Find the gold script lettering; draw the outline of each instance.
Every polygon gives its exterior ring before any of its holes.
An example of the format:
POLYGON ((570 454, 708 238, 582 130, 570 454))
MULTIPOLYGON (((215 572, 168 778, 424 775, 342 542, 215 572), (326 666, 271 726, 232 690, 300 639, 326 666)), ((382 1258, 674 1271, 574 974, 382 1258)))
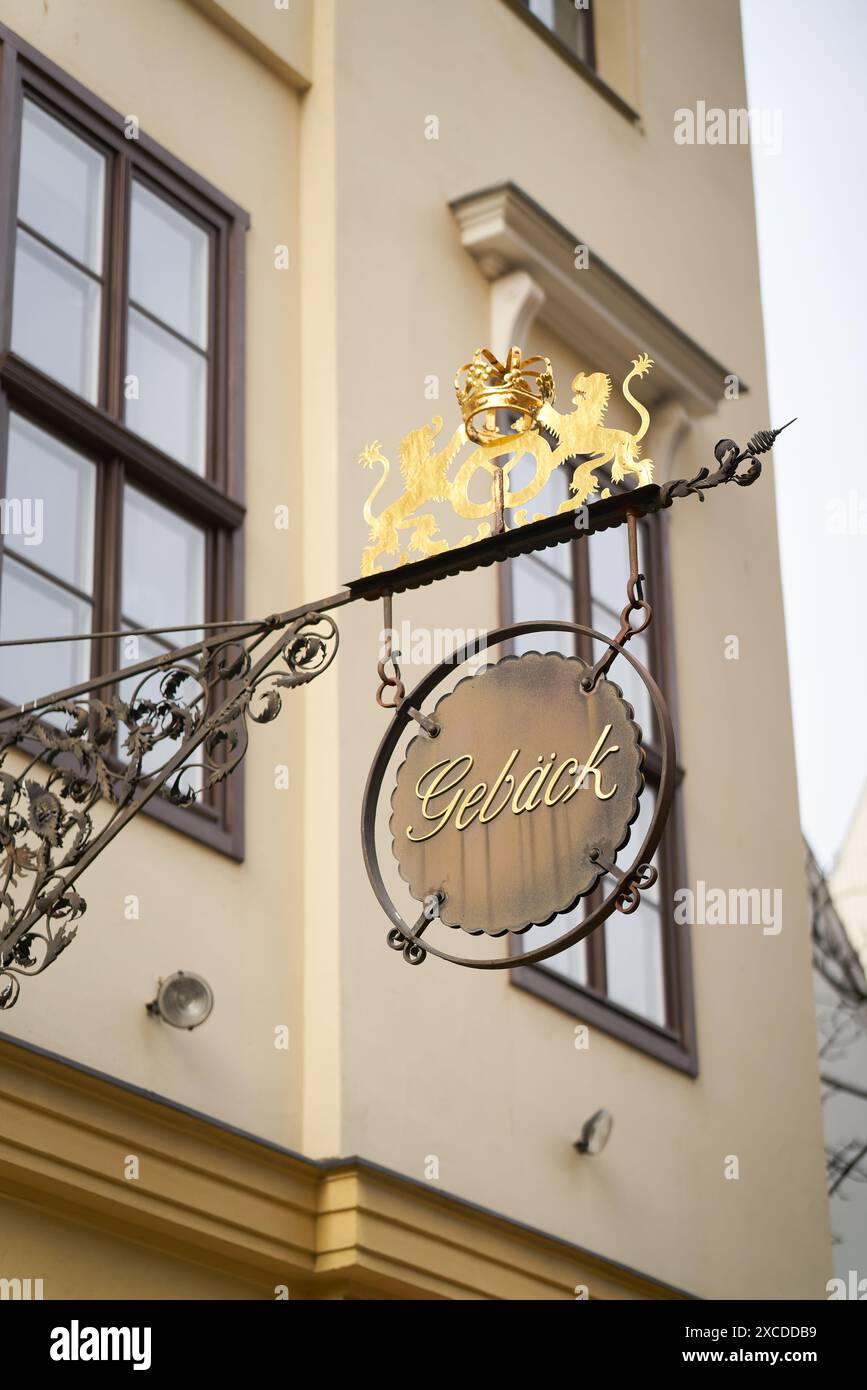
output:
POLYGON ((545 792, 544 798, 546 805, 553 806, 564 799, 568 795, 569 787, 563 789, 555 796, 551 795, 561 775, 568 769, 573 775, 579 771, 580 764, 573 758, 568 758, 558 766, 550 780, 545 792))
POLYGON ((417 835, 413 833, 412 826, 408 826, 406 832, 409 839, 418 842, 428 839, 439 832, 448 821, 461 798, 461 790, 456 791, 455 795, 443 811, 430 813, 428 808, 433 798, 448 792, 459 786, 464 776, 473 766, 473 757, 468 754, 452 760, 445 760, 433 766, 420 776, 416 784, 415 791, 422 804, 422 815, 427 820, 439 820, 438 824, 426 834, 417 835), (443 780, 463 763, 467 764, 454 781, 443 786, 443 780), (426 790, 422 791, 422 783, 431 773, 438 774, 433 776, 426 790))
POLYGON ((603 746, 611 729, 611 725, 607 724, 601 734, 587 763, 582 767, 575 783, 563 798, 564 805, 582 787, 588 775, 594 777, 594 793, 598 799, 606 800, 613 796, 617 789, 616 781, 607 793, 602 793, 599 766, 610 754, 619 750, 619 745, 614 745, 602 752, 603 746))
POLYGON ((508 802, 515 784, 515 780, 510 770, 520 753, 520 749, 513 749, 505 764, 491 788, 480 811, 479 818, 479 824, 485 824, 496 817, 508 802), (505 781, 508 783, 507 794, 504 800, 498 808, 489 814, 489 810, 491 803, 505 781))
POLYGON ((406 830, 407 838, 416 843, 431 839, 453 819, 455 828, 461 832, 477 819, 479 824, 488 824, 510 805, 513 815, 534 810, 544 803, 549 807, 566 803, 591 779, 595 796, 601 800, 609 800, 617 790, 617 781, 607 791, 603 791, 600 768, 606 758, 619 750, 619 745, 604 747, 612 726, 606 723, 585 765, 572 757, 564 759, 555 768, 556 754, 551 754, 548 762, 531 769, 517 784, 512 769, 520 754, 520 748, 513 749, 491 785, 481 780, 466 790, 464 782, 474 765, 474 757, 468 754, 434 764, 419 776, 415 788, 424 821, 435 822, 432 829, 417 834, 409 824, 406 830), (454 793, 445 806, 438 810, 434 806, 435 799, 454 793), (557 789, 560 780, 571 775, 576 780, 557 789), (493 805, 500 792, 505 792, 497 805, 493 805))
POLYGON ((514 814, 520 814, 525 811, 531 811, 541 804, 542 798, 541 789, 545 782, 551 769, 550 761, 547 765, 542 765, 533 769, 525 775, 519 784, 512 800, 512 810, 514 814), (538 780, 521 805, 521 798, 534 779, 538 780))
POLYGON ((467 794, 463 800, 455 818, 455 828, 461 831, 471 823, 478 811, 473 810, 470 815, 465 814, 477 805, 483 799, 488 789, 486 783, 482 782, 475 785, 467 794))

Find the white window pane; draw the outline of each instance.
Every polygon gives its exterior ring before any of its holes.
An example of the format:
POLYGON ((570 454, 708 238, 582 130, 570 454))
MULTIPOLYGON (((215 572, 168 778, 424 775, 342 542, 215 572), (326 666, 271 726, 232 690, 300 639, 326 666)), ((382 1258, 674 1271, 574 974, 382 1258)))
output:
MULTIPOLYGON (((559 916, 551 923, 545 926, 532 928, 520 938, 523 952, 529 951, 550 943, 566 934, 583 920, 586 906, 582 900, 571 912, 559 916)), ((587 981, 586 946, 583 940, 566 950, 540 963, 542 967, 575 984, 586 985, 587 981)))
POLYGON ((91 402, 96 402, 99 347, 99 327, 101 292, 99 284, 19 229, 17 236, 13 301, 12 349, 59 382, 91 402))
POLYGON ((662 952, 662 930, 660 914, 644 900, 633 914, 627 915, 614 911, 604 925, 607 979, 607 995, 613 1001, 658 1024, 665 1024, 665 1015, 662 952))
MULTIPOLYGON (((568 484, 572 471, 558 468, 552 474, 543 488, 529 501, 515 508, 507 508, 506 516, 509 527, 517 525, 516 513, 523 510, 526 522, 532 522, 536 514, 547 516, 555 515, 559 506, 568 496, 568 484)), ((536 459, 530 454, 524 454, 513 462, 508 479, 509 494, 518 494, 532 484, 540 466, 536 459)), ((562 557, 568 557, 570 553, 568 546, 560 545, 542 552, 555 567, 563 563, 562 557)))
POLYGON ((590 586, 593 599, 619 614, 627 601, 627 586, 630 572, 627 534, 625 527, 613 527, 588 537, 590 586))
POLYGON ((589 62, 591 57, 590 46, 590 9, 579 9, 574 0, 523 0, 532 13, 567 47, 584 62, 589 62))
POLYGON ((134 379, 129 388, 124 412, 127 426, 200 475, 205 473, 206 400, 207 361, 200 354, 131 308, 128 323, 127 375, 134 379))
POLYGON ((131 298, 161 320, 203 348, 207 345, 208 236, 201 228, 139 183, 132 183, 131 240, 129 278, 131 298))
MULTIPOLYGON (((548 516, 554 515, 562 501, 566 499, 569 474, 562 469, 557 469, 547 483, 531 501, 518 508, 508 509, 506 514, 508 527, 513 527, 519 524, 515 516, 518 511, 525 511, 527 522, 532 522, 536 513, 548 516)), ((573 546, 563 543, 534 553, 539 559, 571 581, 573 570, 573 546)), ((531 455, 525 454, 516 461, 509 474, 509 488, 511 493, 517 494, 532 483, 539 465, 531 455)))
MULTIPOLYGON (((548 619, 570 622, 574 620, 574 604, 571 583, 537 563, 529 555, 512 560, 512 597, 513 621, 517 623, 548 619)), ((514 645, 516 652, 535 650, 560 651, 567 655, 574 654, 574 638, 571 634, 539 633, 516 639, 514 645)))
MULTIPOLYGON (((654 722, 652 701, 647 687, 639 675, 623 656, 616 656, 607 674, 609 679, 620 688, 626 701, 632 706, 635 720, 641 728, 644 744, 652 744, 654 737, 654 722)), ((619 619, 613 622, 609 615, 594 603, 592 607, 592 627, 609 636, 614 637, 619 627, 619 619)), ((640 634, 631 638, 625 648, 637 660, 647 668, 649 657, 649 648, 646 634, 640 634)), ((593 643, 593 658, 598 660, 604 649, 600 643, 593 643)))
POLYGON ((96 466, 20 416, 12 415, 10 419, 6 488, 5 545, 7 549, 24 555, 75 587, 88 593, 92 591, 93 566, 94 510, 96 466), (17 531, 7 523, 16 515, 15 507, 20 507, 21 523, 31 522, 17 531))
POLYGON ((24 101, 18 204, 18 217, 74 258, 99 273, 102 267, 102 250, 105 160, 96 150, 32 102, 24 101))
MULTIPOLYGON (((4 558, 0 583, 0 631, 4 640, 77 633, 91 631, 91 609, 89 604, 29 570, 7 554, 4 558)), ((84 681, 89 674, 90 642, 80 642, 28 647, 0 648, 0 698, 15 704, 19 704, 84 681)))
MULTIPOLYGON (((126 487, 124 497, 122 552, 122 612, 131 625, 145 627, 173 626, 188 619, 196 626, 204 621, 205 534, 173 512, 133 488, 126 487)), ((196 640, 199 633, 173 634, 171 641, 181 646, 196 640)))

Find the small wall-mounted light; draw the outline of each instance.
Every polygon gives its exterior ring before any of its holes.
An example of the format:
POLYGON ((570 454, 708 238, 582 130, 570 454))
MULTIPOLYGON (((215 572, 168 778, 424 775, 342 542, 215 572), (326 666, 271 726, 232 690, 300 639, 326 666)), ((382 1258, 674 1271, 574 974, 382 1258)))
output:
POLYGON ((574 1141, 574 1147, 579 1153, 594 1156, 600 1154, 609 1140, 613 1126, 613 1116, 609 1111, 603 1108, 594 1113, 583 1125, 579 1138, 574 1141))
POLYGON ((173 1027, 191 1030, 205 1022, 213 1008, 214 1000, 211 988, 203 978, 193 973, 180 971, 158 982, 156 997, 145 1006, 152 1017, 158 1017, 173 1027))

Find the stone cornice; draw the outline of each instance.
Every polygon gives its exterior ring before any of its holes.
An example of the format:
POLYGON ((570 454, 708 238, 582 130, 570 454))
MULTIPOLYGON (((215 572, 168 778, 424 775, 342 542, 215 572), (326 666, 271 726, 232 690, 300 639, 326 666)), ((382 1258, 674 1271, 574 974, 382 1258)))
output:
POLYGON ((276 1285, 287 1284, 294 1299, 339 1296, 468 1299, 574 1299, 577 1285, 586 1285, 592 1298, 678 1299, 690 1296, 620 1264, 357 1157, 316 1162, 12 1040, 0 1039, 0 1192, 58 1216, 251 1282, 271 1299, 276 1285), (123 1175, 129 1156, 138 1158, 139 1176, 131 1180, 123 1175))
MULTIPOLYGON (((722 400, 726 377, 732 374, 605 263, 591 247, 587 268, 576 269, 575 254, 583 239, 568 230, 516 185, 506 183, 455 199, 450 205, 458 224, 462 241, 487 279, 495 282, 520 270, 529 275, 544 295, 544 307, 538 311, 558 335, 581 352, 592 344, 594 361, 616 365, 630 361, 638 351, 647 351, 655 361, 654 369, 642 386, 648 405, 671 399, 679 400, 692 418, 712 414, 722 400)), ((741 380, 740 393, 748 389, 741 380)))

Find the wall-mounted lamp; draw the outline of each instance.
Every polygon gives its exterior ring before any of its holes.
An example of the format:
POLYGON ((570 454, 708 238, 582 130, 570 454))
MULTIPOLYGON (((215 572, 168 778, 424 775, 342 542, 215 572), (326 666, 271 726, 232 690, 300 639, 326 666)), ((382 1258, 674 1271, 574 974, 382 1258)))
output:
POLYGON ((179 971, 158 982, 156 997, 145 1006, 151 1016, 159 1018, 173 1027, 191 1030, 205 1022, 213 1009, 214 999, 210 987, 203 978, 190 972, 179 971))
POLYGON ((609 1111, 603 1108, 594 1113, 583 1125, 579 1138, 574 1141, 574 1147, 579 1153, 594 1156, 600 1154, 609 1140, 613 1126, 613 1116, 609 1111))

